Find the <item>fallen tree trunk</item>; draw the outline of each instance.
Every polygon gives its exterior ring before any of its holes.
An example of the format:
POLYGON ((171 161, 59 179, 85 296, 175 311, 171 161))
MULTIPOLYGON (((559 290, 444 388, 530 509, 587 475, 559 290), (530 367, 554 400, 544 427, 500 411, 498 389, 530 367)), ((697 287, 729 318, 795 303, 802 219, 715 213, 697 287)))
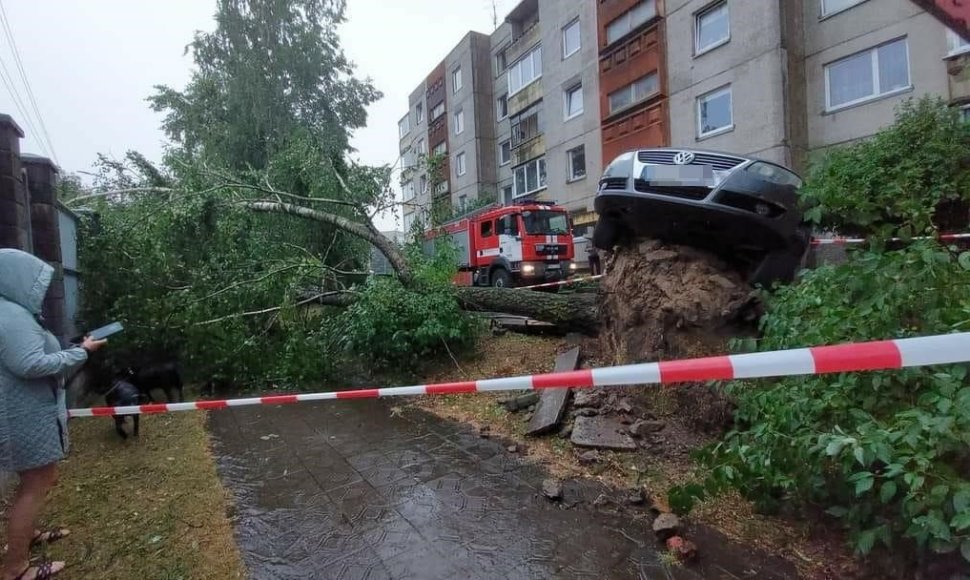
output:
POLYGON ((586 294, 564 295, 513 289, 477 287, 458 287, 457 296, 462 308, 466 310, 484 312, 499 312, 524 316, 561 326, 568 330, 572 330, 594 335, 599 329, 599 319, 596 296, 586 294))

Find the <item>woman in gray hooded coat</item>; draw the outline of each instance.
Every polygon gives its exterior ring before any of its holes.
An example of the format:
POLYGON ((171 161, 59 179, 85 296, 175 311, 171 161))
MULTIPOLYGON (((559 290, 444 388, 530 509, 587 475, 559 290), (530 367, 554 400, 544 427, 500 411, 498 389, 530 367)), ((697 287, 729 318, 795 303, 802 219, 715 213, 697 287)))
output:
POLYGON ((64 562, 43 562, 33 566, 29 563, 29 550, 33 543, 56 540, 68 534, 66 529, 38 532, 34 525, 47 495, 57 478, 57 462, 64 458, 68 447, 64 385, 65 377, 82 365, 90 354, 106 342, 86 339, 80 347, 62 350, 56 338, 41 327, 38 321, 43 301, 52 279, 53 269, 38 258, 18 250, 0 249, 0 470, 19 474, 20 482, 12 504, 7 512, 8 520, 7 534, 8 546, 3 568, 3 580, 22 578, 26 580, 48 578, 64 569, 64 562))

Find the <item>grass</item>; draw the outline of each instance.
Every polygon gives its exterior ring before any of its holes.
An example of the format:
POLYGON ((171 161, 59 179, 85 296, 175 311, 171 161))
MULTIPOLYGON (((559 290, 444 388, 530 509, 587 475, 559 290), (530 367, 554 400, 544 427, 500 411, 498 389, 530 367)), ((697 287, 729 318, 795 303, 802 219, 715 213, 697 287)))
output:
POLYGON ((72 535, 44 549, 48 558, 67 561, 68 567, 60 577, 111 579, 221 579, 246 577, 227 514, 229 500, 217 476, 206 433, 204 413, 179 413, 142 417, 140 440, 121 441, 115 434, 111 420, 103 418, 82 418, 70 422, 72 445, 70 457, 62 463, 60 481, 51 494, 41 522, 45 527, 64 526, 70 528, 72 535))

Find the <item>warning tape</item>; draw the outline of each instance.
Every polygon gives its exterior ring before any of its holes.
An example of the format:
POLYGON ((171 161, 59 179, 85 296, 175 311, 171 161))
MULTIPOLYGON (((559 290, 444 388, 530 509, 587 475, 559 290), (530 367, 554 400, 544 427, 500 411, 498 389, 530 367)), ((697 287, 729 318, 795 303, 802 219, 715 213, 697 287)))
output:
POLYGON ((515 288, 515 289, 519 290, 541 288, 558 286, 599 279, 603 277, 603 274, 577 278, 575 278, 554 282, 515 288))
MULTIPOLYGON (((811 246, 862 244, 869 240, 861 238, 833 237, 835 238, 813 238, 811 241, 811 246)), ((887 241, 894 242, 924 240, 934 239, 941 241, 951 241, 963 239, 970 239, 970 233, 958 233, 956 234, 943 234, 936 236, 923 236, 908 238, 891 238, 887 241)))
POLYGON ((970 332, 934 336, 805 348, 767 352, 670 361, 535 375, 426 385, 233 399, 115 407, 100 407, 69 410, 70 417, 83 417, 165 413, 178 411, 211 410, 254 405, 277 405, 326 400, 379 398, 383 397, 511 391, 553 388, 580 388, 709 381, 826 374, 831 373, 870 371, 970 362, 970 332))

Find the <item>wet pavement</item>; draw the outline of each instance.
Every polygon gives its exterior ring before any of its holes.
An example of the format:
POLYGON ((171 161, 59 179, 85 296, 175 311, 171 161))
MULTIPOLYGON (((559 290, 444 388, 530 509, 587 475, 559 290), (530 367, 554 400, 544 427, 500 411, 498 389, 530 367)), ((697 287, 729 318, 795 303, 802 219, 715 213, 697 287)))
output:
POLYGON ((547 473, 507 452, 500 442, 481 438, 466 428, 412 409, 397 410, 378 400, 228 409, 209 414, 220 476, 234 494, 236 536, 252 578, 416 579, 647 578, 777 578, 790 577, 738 547, 728 560, 704 558, 696 567, 668 566, 661 557, 647 518, 635 518, 626 513, 608 513, 591 506, 600 493, 616 494, 593 482, 567 482, 564 503, 552 503, 538 492, 547 473))

